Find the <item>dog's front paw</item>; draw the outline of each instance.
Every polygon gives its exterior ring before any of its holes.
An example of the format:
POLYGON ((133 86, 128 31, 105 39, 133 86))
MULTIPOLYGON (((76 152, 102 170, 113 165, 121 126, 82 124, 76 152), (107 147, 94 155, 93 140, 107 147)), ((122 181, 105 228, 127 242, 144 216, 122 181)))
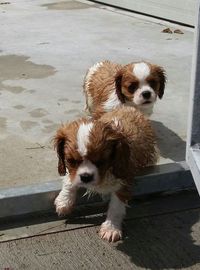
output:
POLYGON ((99 234, 101 238, 110 242, 116 242, 120 240, 121 238, 122 240, 122 233, 121 229, 118 228, 111 224, 106 224, 106 222, 102 224, 100 229, 99 234))
POLYGON ((74 201, 70 200, 64 200, 58 195, 54 202, 55 208, 56 206, 56 211, 58 215, 59 216, 63 216, 67 215, 71 213, 74 207, 74 201))

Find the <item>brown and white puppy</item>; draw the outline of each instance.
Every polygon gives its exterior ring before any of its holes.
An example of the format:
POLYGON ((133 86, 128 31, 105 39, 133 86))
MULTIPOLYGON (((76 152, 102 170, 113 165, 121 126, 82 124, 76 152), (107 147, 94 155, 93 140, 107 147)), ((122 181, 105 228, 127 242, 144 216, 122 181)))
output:
POLYGON ((125 214, 125 207, 131 195, 130 190, 134 175, 143 168, 156 163, 157 158, 156 143, 155 136, 150 124, 150 121, 138 111, 131 107, 120 106, 122 107, 104 114, 100 119, 96 120, 82 118, 62 126, 57 132, 55 139, 55 145, 59 159, 58 164, 58 171, 60 175, 64 175, 63 186, 61 191, 55 201, 56 210, 59 215, 64 215, 70 213, 74 206, 78 187, 84 187, 92 191, 102 193, 111 193, 111 197, 106 220, 101 226, 99 234, 102 238, 112 242, 117 241, 122 238, 122 221, 125 214))
POLYGON ((116 64, 109 61, 103 61, 96 64, 89 69, 84 80, 84 91, 86 99, 86 109, 89 113, 97 118, 105 112, 111 111, 122 104, 130 106, 133 106, 138 109, 146 115, 151 115, 153 111, 153 107, 157 97, 162 98, 164 93, 166 78, 164 69, 162 67, 146 62, 137 62, 128 64, 123 66, 123 65, 116 64))

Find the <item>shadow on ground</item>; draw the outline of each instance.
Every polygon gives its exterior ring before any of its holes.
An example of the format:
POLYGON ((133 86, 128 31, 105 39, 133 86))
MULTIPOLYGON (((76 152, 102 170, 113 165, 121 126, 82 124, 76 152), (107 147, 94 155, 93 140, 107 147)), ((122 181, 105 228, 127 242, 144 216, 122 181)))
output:
POLYGON ((152 121, 152 124, 154 129, 156 133, 159 150, 160 150, 161 157, 170 159, 173 161, 177 162, 185 160, 185 156, 186 142, 179 136, 173 131, 168 128, 160 122, 156 121, 152 121))
MULTIPOLYGON (((134 267, 156 270, 173 269, 180 269, 194 266, 194 269, 198 269, 197 263, 198 265, 200 262, 200 237, 199 233, 200 227, 200 201, 198 193, 195 190, 162 197, 154 197, 148 200, 143 199, 142 201, 135 200, 133 208, 128 209, 126 219, 124 223, 124 238, 121 242, 114 244, 114 248, 126 256, 128 256, 134 267)), ((73 218, 65 221, 67 223, 79 223, 99 226, 105 219, 105 215, 101 215, 92 217, 73 218)), ((106 211, 106 204, 105 206, 102 210, 106 211)))
POLYGON ((169 269, 180 269, 193 266, 200 263, 200 246, 196 244, 192 234, 196 232, 195 239, 198 234, 199 228, 197 224, 199 220, 200 214, 200 210, 194 210, 190 211, 182 212, 172 215, 165 215, 154 217, 128 221, 125 225, 125 229, 126 235, 124 241, 117 245, 117 249, 127 255, 136 266, 154 270, 169 269))

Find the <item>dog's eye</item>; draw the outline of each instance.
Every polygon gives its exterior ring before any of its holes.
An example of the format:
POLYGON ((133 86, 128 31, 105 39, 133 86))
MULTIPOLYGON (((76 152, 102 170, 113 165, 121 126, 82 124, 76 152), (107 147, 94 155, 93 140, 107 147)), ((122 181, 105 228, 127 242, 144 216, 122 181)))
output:
POLYGON ((157 83, 155 79, 152 79, 148 81, 149 84, 151 88, 155 89, 157 83))
POLYGON ((131 83, 128 87, 128 91, 131 93, 133 93, 137 90, 138 86, 138 83, 136 82, 131 83))

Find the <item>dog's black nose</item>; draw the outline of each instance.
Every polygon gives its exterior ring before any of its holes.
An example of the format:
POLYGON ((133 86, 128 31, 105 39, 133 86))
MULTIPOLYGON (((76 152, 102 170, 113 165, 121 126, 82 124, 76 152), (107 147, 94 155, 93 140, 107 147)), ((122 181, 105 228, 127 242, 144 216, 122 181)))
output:
POLYGON ((84 173, 80 175, 80 178, 83 183, 87 183, 91 182, 94 178, 94 175, 92 174, 86 173, 84 173))
POLYGON ((142 95, 144 99, 149 99, 151 96, 151 92, 149 91, 146 91, 142 92, 142 95))

